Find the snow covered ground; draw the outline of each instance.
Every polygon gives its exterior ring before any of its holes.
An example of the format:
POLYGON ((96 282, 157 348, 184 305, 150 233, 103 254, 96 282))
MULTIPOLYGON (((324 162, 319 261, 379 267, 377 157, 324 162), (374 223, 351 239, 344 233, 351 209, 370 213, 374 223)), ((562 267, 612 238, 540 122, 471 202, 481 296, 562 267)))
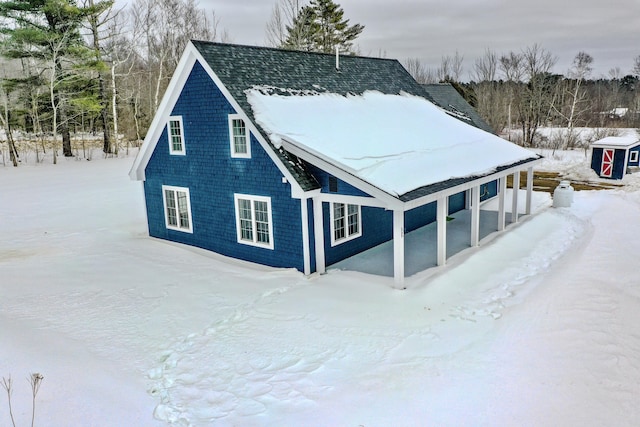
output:
MULTIPOLYGON (((63 160, 56 166, 45 164, 0 169, 0 376, 14 378, 13 407, 17 425, 27 425, 30 418, 30 390, 26 378, 33 371, 45 375, 36 408, 36 426, 265 426, 367 426, 412 425, 491 426, 637 425, 640 420, 640 332, 640 285, 638 256, 640 245, 640 176, 626 176, 623 190, 576 193, 572 208, 553 209, 545 196, 537 214, 485 244, 456 257, 444 268, 407 277, 407 291, 392 290, 390 278, 336 269, 323 276, 304 277, 298 271, 265 268, 147 237, 141 186, 127 177, 133 158, 86 161, 63 160)), ((556 152, 541 167, 593 179, 583 152, 556 152)), ((0 392, 0 425, 10 425, 6 396, 0 392)))

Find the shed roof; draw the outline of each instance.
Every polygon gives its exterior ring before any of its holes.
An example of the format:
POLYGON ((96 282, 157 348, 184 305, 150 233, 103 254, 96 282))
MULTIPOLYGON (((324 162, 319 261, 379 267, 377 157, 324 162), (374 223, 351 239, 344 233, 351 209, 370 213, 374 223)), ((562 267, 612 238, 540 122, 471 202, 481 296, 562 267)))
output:
POLYGON ((606 137, 592 143, 592 147, 606 147, 629 148, 640 144, 640 137, 633 135, 628 135, 626 136, 614 136, 606 137))

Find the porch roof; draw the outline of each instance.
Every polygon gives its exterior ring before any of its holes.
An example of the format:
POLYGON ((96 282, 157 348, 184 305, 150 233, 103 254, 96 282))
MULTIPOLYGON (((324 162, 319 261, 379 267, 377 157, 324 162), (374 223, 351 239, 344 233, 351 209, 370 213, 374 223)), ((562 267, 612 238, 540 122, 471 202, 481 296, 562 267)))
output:
POLYGON ((272 88, 257 87, 246 92, 257 124, 263 129, 276 147, 281 146, 312 163, 317 160, 333 165, 348 178, 355 178, 376 188, 396 199, 406 202, 478 179, 497 172, 538 160, 538 156, 525 149, 482 130, 466 124, 452 117, 423 97, 403 93, 398 95, 367 91, 360 95, 346 95, 306 92, 281 95, 282 89, 275 93, 272 88))

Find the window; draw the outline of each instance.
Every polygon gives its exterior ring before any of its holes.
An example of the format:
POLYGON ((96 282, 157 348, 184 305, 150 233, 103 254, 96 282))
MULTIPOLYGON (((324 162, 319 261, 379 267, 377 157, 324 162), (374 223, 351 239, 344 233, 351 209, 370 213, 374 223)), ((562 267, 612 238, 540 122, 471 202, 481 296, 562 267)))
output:
POLYGON ((630 157, 629 161, 632 162, 638 162, 639 156, 639 151, 631 151, 630 153, 630 157))
POLYGON ((329 192, 334 192, 334 193, 338 192, 338 181, 336 177, 330 176, 329 179, 329 192))
POLYGON ((244 120, 238 115, 234 114, 229 115, 229 129, 231 149, 231 156, 241 158, 251 158, 250 148, 250 144, 247 131, 244 120))
POLYGON ((359 205, 338 203, 332 203, 331 215, 331 242, 332 246, 336 245, 361 236, 361 208, 359 205))
POLYGON ((189 189, 187 188, 167 186, 162 186, 165 215, 166 228, 175 230, 192 233, 192 226, 191 211, 189 189))
POLYGON ((168 127, 168 138, 169 142, 170 154, 177 155, 184 155, 186 154, 185 150, 183 132, 183 125, 181 116, 173 116, 169 118, 168 127))
POLYGON ((274 249, 272 223, 271 200, 269 197, 254 196, 239 194, 234 195, 236 215, 237 237, 239 243, 262 247, 272 249, 274 249))

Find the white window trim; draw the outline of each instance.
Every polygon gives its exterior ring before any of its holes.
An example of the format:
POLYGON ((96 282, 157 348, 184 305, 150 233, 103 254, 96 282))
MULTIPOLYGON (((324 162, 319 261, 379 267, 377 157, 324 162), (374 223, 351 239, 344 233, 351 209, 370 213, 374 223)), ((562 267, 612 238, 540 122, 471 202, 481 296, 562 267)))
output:
MULTIPOLYGON (((190 202, 190 193, 188 188, 162 185, 163 208, 164 212, 165 221, 165 225, 167 229, 189 233, 193 233, 193 221, 190 202), (167 214, 167 209, 166 190, 172 191, 176 193, 178 192, 182 192, 186 193, 187 205, 187 211, 189 223, 189 227, 187 228, 180 227, 179 225, 171 225, 167 214)), ((176 201, 177 199, 177 193, 176 195, 176 201)))
POLYGON ((639 152, 637 151, 631 151, 630 153, 630 157, 629 161, 632 162, 638 162, 639 156, 639 152))
POLYGON ((330 227, 331 245, 332 247, 360 237, 362 234, 362 220, 361 205, 352 203, 330 202, 329 204, 330 216, 330 227), (335 237, 334 214, 334 204, 341 204, 345 205, 345 237, 336 240, 335 237), (358 210, 358 219, 359 223, 358 232, 350 235, 348 233, 348 205, 352 205, 357 206, 358 210))
POLYGON ((250 132, 246 122, 243 117, 238 114, 229 114, 228 119, 229 134, 230 150, 232 158, 251 158, 251 153, 250 132), (242 120, 245 126, 245 133, 247 152, 245 153, 237 153, 235 150, 235 146, 233 130, 233 120, 242 120))
POLYGON ((236 222, 237 240, 238 243, 253 246, 274 250, 274 241, 273 228, 274 228, 272 216, 271 198, 269 197, 251 195, 235 193, 234 196, 234 202, 236 222), (269 243, 257 242, 257 231, 254 201, 266 202, 267 206, 269 227, 269 243), (238 201, 242 199, 251 201, 253 240, 251 241, 242 239, 241 232, 239 205, 238 201))
POLYGON ((170 116, 167 122, 167 135, 169 146, 169 150, 171 155, 186 155, 185 143, 184 132, 184 128, 182 116, 170 116), (180 135, 182 150, 173 150, 173 144, 171 135, 171 131, 170 122, 173 121, 178 121, 180 126, 180 135))

